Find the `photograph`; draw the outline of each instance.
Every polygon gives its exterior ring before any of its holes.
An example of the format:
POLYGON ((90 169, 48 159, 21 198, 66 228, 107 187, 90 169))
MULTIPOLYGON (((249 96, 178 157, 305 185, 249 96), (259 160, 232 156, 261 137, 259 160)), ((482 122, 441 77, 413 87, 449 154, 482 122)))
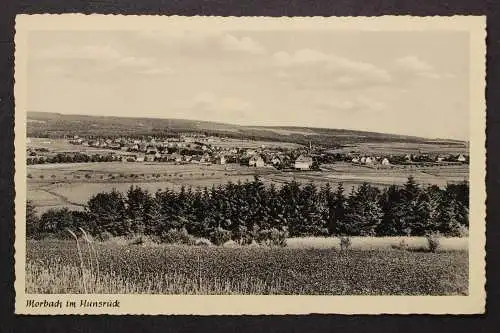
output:
POLYGON ((484 311, 485 177, 485 21, 484 17, 413 18, 407 17, 350 18, 117 17, 69 15, 18 15, 16 22, 16 311, 29 314, 92 313, 182 313, 283 312, 317 312, 320 306, 332 313, 355 312, 390 311, 416 313, 479 313, 484 311))

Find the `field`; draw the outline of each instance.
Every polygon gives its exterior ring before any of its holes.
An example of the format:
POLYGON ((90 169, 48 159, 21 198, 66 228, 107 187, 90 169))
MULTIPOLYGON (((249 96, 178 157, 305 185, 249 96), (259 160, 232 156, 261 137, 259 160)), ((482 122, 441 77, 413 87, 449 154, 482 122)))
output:
POLYGON ((410 153, 414 154, 423 153, 438 153, 445 154, 450 153, 454 154, 463 153, 468 153, 468 149, 466 143, 448 142, 426 142, 424 143, 420 142, 416 143, 410 142, 380 142, 374 143, 364 142, 348 145, 342 148, 331 150, 334 153, 343 153, 354 152, 370 154, 406 154, 410 153))
POLYGON ((83 275, 74 241, 27 241, 26 293, 138 293, 161 294, 284 294, 333 295, 466 295, 468 291, 468 250, 459 250, 431 252, 390 249, 364 250, 354 248, 343 252, 333 248, 288 248, 244 247, 240 248, 169 246, 126 246, 107 243, 95 243, 95 260, 89 261, 87 245, 80 243, 83 249, 83 275))
POLYGON ((33 201, 40 213, 50 208, 67 207, 78 210, 92 195, 102 191, 109 191, 114 188, 120 191, 125 191, 132 185, 138 185, 153 192, 159 189, 167 189, 178 190, 183 185, 190 189, 216 186, 230 181, 234 182, 250 180, 256 175, 260 176, 264 183, 278 185, 295 180, 302 183, 312 182, 319 186, 328 182, 334 185, 341 181, 348 191, 364 182, 381 187, 405 183, 409 175, 413 175, 417 183, 424 185, 432 185, 444 186, 449 182, 459 182, 468 179, 468 166, 427 167, 378 169, 344 163, 339 163, 322 166, 323 171, 293 172, 284 172, 271 168, 252 168, 235 164, 221 165, 198 165, 194 164, 178 165, 170 163, 133 163, 110 162, 104 163, 43 164, 27 166, 28 181, 27 179, 28 199, 33 201))

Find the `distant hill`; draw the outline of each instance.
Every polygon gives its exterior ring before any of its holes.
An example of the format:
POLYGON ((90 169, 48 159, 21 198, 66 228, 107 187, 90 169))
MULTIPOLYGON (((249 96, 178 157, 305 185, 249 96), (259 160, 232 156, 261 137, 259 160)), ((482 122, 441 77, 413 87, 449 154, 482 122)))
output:
POLYGON ((178 119, 142 118, 118 117, 79 115, 66 115, 57 113, 37 112, 27 112, 27 134, 31 137, 60 137, 72 135, 89 136, 115 136, 119 135, 146 136, 175 134, 182 132, 195 132, 210 135, 222 135, 235 138, 273 141, 292 142, 302 144, 312 143, 333 146, 339 146, 364 142, 391 142, 426 143, 464 146, 465 142, 453 140, 431 139, 391 134, 340 129, 313 128, 309 127, 273 126, 245 126, 214 122, 178 119))

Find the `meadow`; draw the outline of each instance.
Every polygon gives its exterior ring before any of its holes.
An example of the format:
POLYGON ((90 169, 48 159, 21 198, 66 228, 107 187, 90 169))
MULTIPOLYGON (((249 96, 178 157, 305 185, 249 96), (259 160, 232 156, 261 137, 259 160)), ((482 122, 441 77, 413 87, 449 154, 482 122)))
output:
POLYGON ((443 249, 434 253, 429 251, 390 248, 361 249, 354 246, 350 251, 340 251, 335 248, 308 248, 298 245, 283 248, 263 247, 235 247, 162 245, 154 246, 124 245, 108 242, 87 243, 80 239, 81 261, 74 241, 48 240, 40 241, 27 240, 26 293, 107 293, 188 294, 258 294, 357 295, 468 295, 468 251, 443 249))

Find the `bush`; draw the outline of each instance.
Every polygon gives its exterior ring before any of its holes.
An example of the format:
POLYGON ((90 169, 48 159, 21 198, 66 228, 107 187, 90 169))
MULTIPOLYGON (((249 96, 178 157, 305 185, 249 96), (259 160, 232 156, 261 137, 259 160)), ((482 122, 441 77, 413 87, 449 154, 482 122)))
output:
POLYGON ((286 247, 286 239, 288 236, 288 230, 286 229, 279 230, 275 228, 270 229, 265 229, 258 231, 257 242, 264 245, 271 246, 275 246, 286 247))
POLYGON ((129 243, 129 245, 138 245, 151 246, 159 244, 161 241, 159 237, 157 237, 146 235, 138 235, 135 237, 133 237, 129 243))
POLYGON ((232 240, 229 240, 226 242, 221 246, 228 247, 237 247, 238 245, 238 243, 232 240))
POLYGON ((231 231, 227 230, 224 229, 219 227, 214 230, 210 235, 212 243, 218 246, 222 245, 231 239, 232 234, 231 231))
POLYGON ((340 238, 340 247, 341 251, 345 251, 350 250, 352 243, 351 238, 349 237, 345 237, 345 236, 340 238))
POLYGON ((440 246, 440 234, 438 233, 434 233, 432 234, 428 234, 426 237, 428 245, 428 250, 431 252, 437 252, 440 246))
POLYGON ((212 244, 209 239, 203 238, 199 238, 195 240, 195 244, 193 245, 200 246, 211 246, 212 244))
POLYGON ((469 235, 469 230, 467 226, 463 225, 459 225, 451 234, 451 236, 456 237, 468 237, 469 235))
POLYGON ((196 241, 194 237, 189 234, 185 228, 177 229, 174 228, 162 233, 160 237, 161 241, 161 242, 165 243, 174 244, 179 244, 194 245, 196 241))

